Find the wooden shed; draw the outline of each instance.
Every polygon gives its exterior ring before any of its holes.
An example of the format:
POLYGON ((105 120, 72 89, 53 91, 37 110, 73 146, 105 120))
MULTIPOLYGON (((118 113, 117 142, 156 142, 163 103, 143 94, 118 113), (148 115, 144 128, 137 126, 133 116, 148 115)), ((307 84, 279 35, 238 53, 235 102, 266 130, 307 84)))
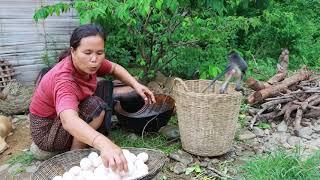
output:
POLYGON ((44 60, 45 55, 48 55, 49 59, 54 60, 53 58, 57 56, 61 51, 69 46, 69 39, 73 30, 78 24, 78 20, 76 15, 72 9, 69 13, 64 13, 59 16, 52 16, 45 20, 42 20, 37 23, 33 20, 33 17, 35 10, 42 6, 59 2, 71 2, 69 1, 45 0, 0 0, 0 59, 5 60, 10 63, 18 74, 15 79, 27 85, 33 84, 36 77, 40 69, 45 66, 44 60))

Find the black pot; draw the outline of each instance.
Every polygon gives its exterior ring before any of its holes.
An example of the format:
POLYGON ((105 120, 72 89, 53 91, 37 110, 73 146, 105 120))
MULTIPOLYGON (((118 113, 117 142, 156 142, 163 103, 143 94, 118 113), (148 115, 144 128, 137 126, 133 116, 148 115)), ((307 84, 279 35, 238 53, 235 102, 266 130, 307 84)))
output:
POLYGON ((139 96, 130 96, 130 98, 123 98, 116 102, 114 109, 117 117, 121 126, 126 129, 140 134, 143 130, 147 132, 157 132, 159 129, 167 124, 173 114, 175 103, 172 97, 166 95, 160 94, 155 94, 156 103, 153 104, 145 103, 143 99, 139 96))

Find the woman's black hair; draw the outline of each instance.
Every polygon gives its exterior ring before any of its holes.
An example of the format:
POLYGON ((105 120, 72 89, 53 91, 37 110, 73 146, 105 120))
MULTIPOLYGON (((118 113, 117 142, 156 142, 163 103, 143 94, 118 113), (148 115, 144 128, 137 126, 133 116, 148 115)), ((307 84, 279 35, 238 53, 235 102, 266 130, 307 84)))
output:
MULTIPOLYGON (((73 32, 70 39, 70 47, 74 48, 72 49, 76 49, 79 47, 81 39, 86 37, 99 35, 105 42, 106 38, 106 35, 100 26, 93 24, 85 24, 87 25, 82 25, 76 28, 73 32)), ((40 82, 42 78, 52 67, 53 66, 49 67, 46 67, 41 70, 38 75, 36 79, 35 83, 37 86, 40 82)), ((69 48, 60 53, 60 54, 58 57, 58 62, 59 62, 71 54, 71 52, 70 48, 69 48)))
MULTIPOLYGON (((95 36, 97 35, 101 37, 105 42, 106 38, 106 35, 102 29, 99 25, 91 24, 85 24, 87 25, 82 25, 76 28, 73 32, 70 39, 70 47, 74 48, 72 49, 76 49, 79 47, 81 39, 87 37, 91 36, 95 36)), ((69 47, 68 49, 64 51, 60 54, 58 58, 58 62, 59 62, 63 59, 71 54, 71 51, 69 47)))

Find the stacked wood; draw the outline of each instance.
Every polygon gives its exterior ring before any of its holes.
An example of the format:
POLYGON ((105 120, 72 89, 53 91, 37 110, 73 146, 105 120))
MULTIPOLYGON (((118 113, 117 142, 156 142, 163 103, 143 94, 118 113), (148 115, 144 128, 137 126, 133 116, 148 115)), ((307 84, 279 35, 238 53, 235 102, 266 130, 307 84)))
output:
POLYGON ((281 118, 285 120, 288 124, 292 124, 296 133, 301 127, 303 118, 315 118, 320 116, 320 76, 312 76, 313 73, 305 67, 302 68, 293 74, 287 77, 288 74, 287 69, 289 61, 289 51, 285 48, 279 57, 278 70, 275 76, 274 76, 266 82, 260 82, 250 77, 246 82, 249 88, 256 90, 251 94, 249 95, 247 100, 250 104, 254 104, 262 108, 254 111, 248 112, 255 117, 251 118, 250 127, 251 129, 255 123, 260 120, 266 120, 270 121, 281 118))
MULTIPOLYGON (((16 74, 12 66, 4 60, 0 60, 0 93, 10 81, 11 82, 15 80, 15 78, 14 78, 16 74)), ((1 92, 0 95, 1 100, 4 96, 1 92)))

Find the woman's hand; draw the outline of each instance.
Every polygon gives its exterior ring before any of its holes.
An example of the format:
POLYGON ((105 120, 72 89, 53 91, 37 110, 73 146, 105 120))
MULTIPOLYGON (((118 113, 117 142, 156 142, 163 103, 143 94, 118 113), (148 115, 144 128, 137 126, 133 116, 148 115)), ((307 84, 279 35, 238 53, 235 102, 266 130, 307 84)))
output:
POLYGON ((94 143, 94 145, 95 143, 100 151, 100 155, 102 159, 102 161, 105 167, 109 167, 110 168, 115 172, 128 172, 128 167, 126 159, 124 155, 123 154, 122 149, 108 139, 102 135, 98 136, 94 143))
POLYGON ((138 94, 143 98, 145 102, 154 103, 156 102, 155 98, 152 92, 146 87, 138 82, 137 81, 134 77, 129 74, 128 71, 121 66, 115 63, 112 63, 112 70, 111 72, 116 78, 135 89, 138 94))
POLYGON ((139 95, 143 98, 145 102, 154 103, 156 102, 154 95, 147 87, 139 83, 137 83, 134 87, 134 88, 139 95))

